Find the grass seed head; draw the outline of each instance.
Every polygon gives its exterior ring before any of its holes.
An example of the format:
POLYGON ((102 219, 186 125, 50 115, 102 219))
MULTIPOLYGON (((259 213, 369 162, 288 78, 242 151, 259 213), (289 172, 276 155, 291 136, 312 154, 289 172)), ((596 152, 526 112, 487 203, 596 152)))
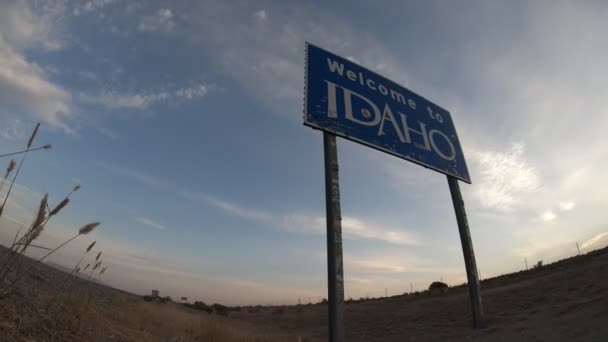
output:
POLYGON ((75 187, 74 185, 73 192, 74 192, 78 191, 81 187, 80 183, 79 185, 78 183, 75 187))
POLYGON ((84 271, 91 265, 89 264, 87 264, 83 270, 84 271))
POLYGON ((60 202, 49 214, 49 216, 53 216, 55 215, 69 203, 69 198, 66 198, 60 202))
POLYGON ((101 250, 97 255, 95 260, 98 261, 102 253, 101 250))
POLYGON ((86 250, 86 253, 88 253, 93 247, 96 243, 96 241, 95 241, 89 245, 86 250))
POLYGON ((11 159, 7 168, 6 173, 4 178, 8 178, 8 177, 13 170, 15 169, 16 163, 14 159, 11 159))
POLYGON ((43 223, 46 217, 46 211, 48 198, 48 194, 45 194, 40 203, 39 209, 36 218, 33 223, 32 225, 32 229, 35 229, 43 223))
POLYGON ((42 225, 35 228, 28 237, 26 242, 25 244, 26 248, 28 246, 35 240, 40 236, 44 228, 44 226, 42 225))
POLYGON ((27 146, 28 150, 31 147, 39 129, 40 125, 38 122, 30 138, 29 139, 27 146))
POLYGON ((79 229, 79 235, 85 235, 91 232, 101 223, 97 222, 94 222, 96 223, 90 223, 84 226, 79 229))
POLYGON ((51 144, 47 144, 41 147, 44 149, 52 149, 52 145, 51 144))

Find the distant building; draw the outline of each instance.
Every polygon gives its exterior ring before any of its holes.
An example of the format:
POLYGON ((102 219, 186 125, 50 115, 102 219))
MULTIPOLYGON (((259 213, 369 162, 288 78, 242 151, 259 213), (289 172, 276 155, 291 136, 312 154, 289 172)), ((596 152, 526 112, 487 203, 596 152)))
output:
POLYGON ((151 296, 155 297, 159 297, 159 291, 157 290, 152 290, 151 292, 151 296))
POLYGON ((187 302, 188 300, 188 298, 186 297, 181 297, 181 301, 183 302, 187 302))

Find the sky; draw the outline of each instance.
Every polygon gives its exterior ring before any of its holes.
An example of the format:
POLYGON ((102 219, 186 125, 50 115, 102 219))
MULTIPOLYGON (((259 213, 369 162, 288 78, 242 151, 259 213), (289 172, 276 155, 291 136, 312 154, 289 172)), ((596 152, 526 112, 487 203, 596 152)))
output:
MULTIPOLYGON (((378 1, 282 1, 191 1, 169 2, 102 0, 94 1, 1 1, 0 6, 0 154, 23 149, 36 122, 42 123, 35 145, 52 144, 53 149, 29 153, 0 223, 0 241, 7 245, 21 225, 29 223, 42 196, 47 192, 52 207, 77 184, 83 185, 66 208, 46 226, 38 244, 55 247, 89 221, 102 223, 91 235, 82 236, 46 260, 72 268, 93 240, 108 270, 101 281, 138 294, 157 289, 164 295, 233 305, 314 302, 326 296, 326 248, 322 134, 303 125, 305 41, 311 42, 388 77, 450 111, 456 126, 473 184, 461 183, 480 275, 485 278, 522 269, 538 261, 550 262, 577 254, 576 242, 584 252, 608 245, 608 182, 604 180, 608 164, 608 101, 606 97, 608 8, 603 1, 378 1)), ((343 222, 345 291, 347 299, 424 290, 434 280, 461 285, 466 279, 457 225, 445 175, 346 140, 338 138, 343 222)), ((41 256, 41 250, 31 249, 30 256, 41 256)))

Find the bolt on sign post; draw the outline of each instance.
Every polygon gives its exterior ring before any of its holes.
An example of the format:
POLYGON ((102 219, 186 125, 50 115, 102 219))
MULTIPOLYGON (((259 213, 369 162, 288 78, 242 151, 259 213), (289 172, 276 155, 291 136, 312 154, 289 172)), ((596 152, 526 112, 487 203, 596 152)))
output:
POLYGON ((357 64, 323 49, 307 43, 306 50, 304 125, 323 131, 324 147, 327 227, 329 323, 329 341, 344 341, 343 316, 343 301, 344 295, 342 257, 342 248, 338 166, 336 147, 336 135, 432 169, 446 175, 455 211, 464 257, 473 316, 474 328, 483 328, 485 324, 480 293, 480 283, 466 214, 458 180, 471 183, 463 152, 450 113, 439 106, 386 78, 357 64))

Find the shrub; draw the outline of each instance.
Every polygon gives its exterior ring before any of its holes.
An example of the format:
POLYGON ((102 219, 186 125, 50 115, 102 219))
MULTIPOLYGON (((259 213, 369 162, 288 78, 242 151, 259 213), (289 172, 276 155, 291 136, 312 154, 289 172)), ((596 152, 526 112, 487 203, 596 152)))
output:
POLYGON ((448 285, 442 282, 433 282, 429 287, 429 292, 434 293, 434 292, 438 292, 442 293, 448 290, 448 285))
POLYGON ((212 307, 216 314, 224 316, 227 316, 228 314, 228 307, 225 306, 217 303, 216 303, 212 305, 212 307))

